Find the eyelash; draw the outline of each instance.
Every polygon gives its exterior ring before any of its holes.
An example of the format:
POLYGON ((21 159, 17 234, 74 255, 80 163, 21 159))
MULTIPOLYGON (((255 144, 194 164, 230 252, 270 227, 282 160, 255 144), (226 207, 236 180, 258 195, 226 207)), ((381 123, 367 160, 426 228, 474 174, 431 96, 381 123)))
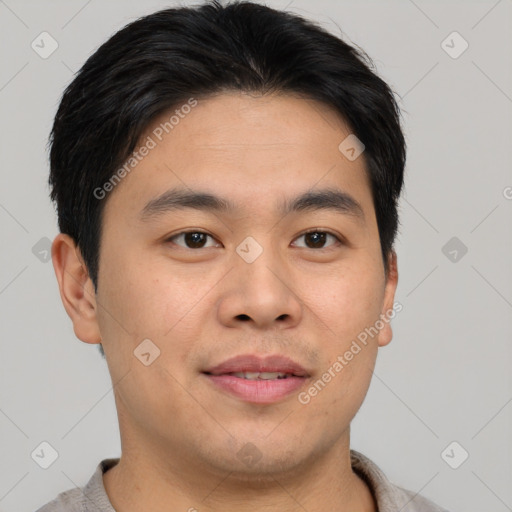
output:
MULTIPOLYGON (((305 232, 299 235, 295 240, 299 238, 307 235, 313 233, 317 233, 326 234, 331 236, 335 238, 339 245, 345 243, 338 235, 330 231, 326 230, 317 229, 313 229, 305 232)), ((175 243, 172 241, 177 237, 191 233, 198 234, 202 234, 206 235, 215 240, 213 236, 208 233, 202 231, 196 230, 190 230, 186 231, 183 231, 172 236, 166 239, 165 242, 175 243)), ((322 250, 329 250, 332 246, 318 248, 317 249, 305 247, 300 247, 317 251, 322 250)), ((197 251, 205 248, 197 248, 195 249, 181 246, 177 246, 184 249, 188 249, 192 251, 197 251)))

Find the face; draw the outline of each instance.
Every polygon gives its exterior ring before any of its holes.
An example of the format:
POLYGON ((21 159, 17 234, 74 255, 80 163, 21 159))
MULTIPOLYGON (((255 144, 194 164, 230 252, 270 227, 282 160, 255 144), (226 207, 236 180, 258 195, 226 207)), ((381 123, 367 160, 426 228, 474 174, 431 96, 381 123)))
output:
POLYGON ((378 348, 392 340, 389 322, 355 350, 354 340, 391 310, 397 282, 396 260, 392 258, 390 276, 385 278, 375 213, 363 154, 354 160, 347 159, 337 147, 352 132, 333 111, 319 103, 288 95, 257 97, 232 92, 199 100, 193 108, 183 110, 169 134, 161 127, 173 113, 167 113, 155 121, 141 139, 141 145, 152 146, 109 195, 104 210, 99 269, 99 288, 87 315, 71 312, 76 334, 84 341, 95 344, 101 338, 115 390, 123 447, 151 455, 157 464, 208 468, 213 472, 264 473, 295 468, 346 443, 348 428, 368 389, 378 348), (286 373, 267 381, 254 381, 227 373, 256 370, 286 373), (249 356, 241 362, 218 368, 234 356, 249 356), (185 193, 215 196, 202 199, 185 198, 185 193), (288 363, 267 356, 281 356, 294 362, 288 363))

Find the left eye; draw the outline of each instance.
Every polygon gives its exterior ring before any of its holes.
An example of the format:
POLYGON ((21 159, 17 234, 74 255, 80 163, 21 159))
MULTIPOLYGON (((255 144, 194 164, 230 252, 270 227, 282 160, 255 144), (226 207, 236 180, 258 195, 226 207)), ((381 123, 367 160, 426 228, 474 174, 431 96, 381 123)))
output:
MULTIPOLYGON (((166 241, 176 243, 176 240, 184 240, 185 248, 194 249, 200 249, 209 246, 205 245, 208 238, 214 240, 212 236, 206 233, 198 231, 192 231, 188 232, 183 232, 173 236, 166 241)), ((316 231, 310 231, 299 236, 296 240, 305 237, 307 246, 298 246, 312 249, 320 249, 324 248, 329 236, 335 242, 342 242, 336 235, 326 231, 314 230, 316 231)), ((176 244, 183 247, 184 246, 178 243, 176 244)), ((216 246, 215 244, 209 247, 216 246)))
POLYGON ((341 243, 341 240, 335 235, 329 232, 316 230, 314 231, 310 231, 299 236, 297 239, 304 237, 307 240, 309 240, 310 244, 309 246, 305 246, 306 248, 319 249, 324 248, 326 240, 330 237, 336 241, 341 243))

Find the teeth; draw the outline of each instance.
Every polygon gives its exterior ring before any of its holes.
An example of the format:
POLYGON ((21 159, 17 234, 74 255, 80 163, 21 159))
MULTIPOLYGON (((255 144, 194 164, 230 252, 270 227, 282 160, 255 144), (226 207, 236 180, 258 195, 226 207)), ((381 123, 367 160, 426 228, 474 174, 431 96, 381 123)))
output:
POLYGON ((263 380, 280 379, 287 378, 287 374, 278 372, 235 372, 231 375, 249 380, 263 380))

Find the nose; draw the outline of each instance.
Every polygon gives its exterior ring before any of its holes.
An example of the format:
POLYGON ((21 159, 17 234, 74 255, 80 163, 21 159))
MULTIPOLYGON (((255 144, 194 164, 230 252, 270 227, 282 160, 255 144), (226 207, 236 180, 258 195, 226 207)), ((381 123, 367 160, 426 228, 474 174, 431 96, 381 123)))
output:
POLYGON ((288 328, 299 325, 303 312, 303 306, 295 287, 289 271, 272 250, 265 250, 253 263, 248 263, 235 254, 234 259, 235 268, 227 275, 229 279, 218 303, 218 319, 224 325, 230 327, 240 327, 243 323, 250 324, 259 329, 288 328))

